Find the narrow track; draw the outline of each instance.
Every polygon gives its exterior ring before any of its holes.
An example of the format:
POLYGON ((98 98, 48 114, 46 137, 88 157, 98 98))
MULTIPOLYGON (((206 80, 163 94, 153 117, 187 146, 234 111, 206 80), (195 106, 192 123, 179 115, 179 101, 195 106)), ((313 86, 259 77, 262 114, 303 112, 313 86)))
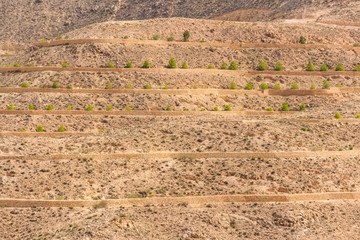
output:
POLYGON ((196 206, 208 204, 240 203, 279 203, 319 201, 328 201, 351 200, 360 200, 360 193, 356 192, 331 192, 327 193, 297 194, 271 195, 229 195, 207 196, 172 197, 139 198, 139 199, 130 198, 126 199, 92 200, 38 200, 16 199, 0 199, 0 207, 12 208, 41 207, 95 207, 99 206, 106 207, 106 206, 110 207, 125 206, 130 207, 135 205, 139 206, 152 205, 172 205, 187 204, 192 206, 196 206))
POLYGON ((144 69, 142 68, 110 68, 88 67, 68 67, 66 68, 50 66, 41 66, 37 67, 16 67, 0 68, 1 73, 11 72, 9 73, 24 72, 42 72, 46 71, 65 72, 90 72, 113 73, 131 72, 142 73, 159 73, 164 74, 169 73, 186 74, 190 73, 203 74, 217 74, 242 76, 265 75, 290 76, 360 76, 360 72, 352 71, 329 71, 325 72, 317 71, 312 72, 304 71, 254 71, 236 70, 236 71, 216 69, 179 69, 157 68, 144 69))
POLYGON ((314 157, 312 158, 321 157, 360 157, 360 151, 353 150, 351 151, 308 151, 286 152, 192 152, 194 153, 186 152, 162 152, 140 153, 129 153, 107 154, 73 154, 51 155, 0 155, 0 160, 38 160, 42 161, 71 159, 84 158, 91 158, 94 160, 119 159, 145 159, 154 158, 158 159, 169 158, 199 158, 214 159, 233 158, 237 159, 246 158, 300 158, 314 157))
POLYGON ((36 88, 0 88, 0 93, 51 93, 74 94, 151 94, 174 95, 202 95, 206 94, 229 95, 245 95, 268 96, 327 96, 336 94, 349 93, 360 93, 360 87, 348 88, 345 87, 343 88, 320 89, 314 90, 290 90, 292 89, 284 90, 255 90, 251 91, 247 90, 214 89, 166 89, 168 90, 160 89, 74 89, 68 90, 70 89, 36 88))

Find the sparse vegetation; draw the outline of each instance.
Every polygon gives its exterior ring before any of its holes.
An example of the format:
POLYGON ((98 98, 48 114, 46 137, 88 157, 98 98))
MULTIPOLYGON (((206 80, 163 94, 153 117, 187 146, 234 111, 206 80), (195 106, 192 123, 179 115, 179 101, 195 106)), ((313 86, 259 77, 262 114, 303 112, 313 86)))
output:
POLYGON ((129 83, 128 84, 127 82, 126 89, 133 89, 132 85, 129 83))
POLYGON ((71 85, 68 85, 67 88, 68 89, 70 90, 73 89, 71 85))
POLYGON ((172 111, 171 107, 168 106, 166 109, 166 111, 172 111))
POLYGON ((112 111, 112 109, 111 105, 107 105, 106 107, 106 111, 112 111))
POLYGON ((273 88, 275 90, 281 90, 281 86, 280 83, 277 82, 277 84, 276 82, 273 88))
POLYGON ((61 64, 62 67, 64 68, 68 67, 68 65, 66 61, 63 61, 61 64))
POLYGON ((291 86, 291 89, 294 90, 298 90, 299 88, 299 84, 298 86, 297 82, 293 82, 291 86))
POLYGON ((235 61, 232 61, 229 67, 229 70, 238 70, 238 69, 237 65, 235 61))
POLYGON ((128 61, 125 65, 125 68, 133 68, 133 66, 132 62, 128 61))
POLYGON ((15 110, 14 104, 12 102, 8 107, 7 109, 10 110, 15 110))
POLYGON ((336 112, 334 116, 336 119, 341 119, 342 118, 339 112, 336 112))
POLYGON ((103 200, 100 201, 100 202, 94 205, 94 208, 97 209, 102 208, 106 208, 108 204, 107 201, 103 200))
POLYGON ((324 80, 323 85, 323 89, 329 89, 330 87, 330 85, 328 81, 326 80, 324 80))
POLYGON ((23 88, 29 88, 29 87, 28 83, 24 83, 20 86, 23 88))
POLYGON ((148 84, 147 83, 144 87, 144 89, 151 89, 151 86, 148 84))
POLYGON ((126 111, 131 111, 133 109, 131 107, 127 105, 125 108, 126 111))
POLYGON ((92 105, 90 105, 84 110, 89 111, 93 111, 93 109, 92 105))
POLYGON ((110 61, 109 61, 106 66, 108 68, 115 68, 114 64, 110 61))
POLYGON ((316 88, 315 84, 312 83, 310 87, 311 90, 315 90, 316 88))
POLYGON ((26 132, 26 130, 22 128, 21 127, 20 132, 26 132))
POLYGON ((290 111, 288 105, 288 104, 289 103, 285 102, 282 104, 281 111, 290 111))
POLYGON ((160 39, 160 35, 156 34, 154 35, 153 35, 152 39, 155 40, 159 40, 160 39))
POLYGON ((167 68, 173 69, 177 68, 176 62, 175 62, 174 58, 170 58, 169 62, 167 66, 167 68))
POLYGON ((335 69, 335 71, 345 71, 344 67, 343 67, 342 63, 338 63, 335 69))
POLYGON ((190 33, 187 29, 185 32, 184 30, 183 36, 183 40, 184 42, 188 42, 190 37, 190 33))
POLYGON ((337 83, 336 86, 337 87, 341 88, 342 86, 342 84, 341 83, 337 83))
POLYGON ((360 64, 356 64, 354 67, 354 71, 360 72, 360 64))
POLYGON ((315 71, 315 67, 312 63, 310 59, 306 68, 306 71, 315 71))
POLYGON ((302 44, 306 44, 306 38, 302 36, 301 36, 299 41, 301 45, 302 44))
POLYGON ((209 64, 207 68, 210 69, 215 69, 215 66, 213 64, 209 64))
POLYGON ((320 68, 320 71, 328 71, 328 68, 326 64, 324 62, 320 68))
POLYGON ((15 62, 13 65, 13 67, 20 67, 19 63, 15 62))
POLYGON ((69 106, 68 105, 67 110, 73 110, 72 107, 73 106, 69 106))
POLYGON ((267 90, 268 89, 268 85, 264 82, 262 82, 259 87, 260 87, 261 90, 267 90))
POLYGON ((60 125, 59 129, 58 127, 58 132, 65 132, 65 129, 63 125, 60 125))
POLYGON ((232 111, 232 109, 230 105, 226 105, 225 104, 224 111, 232 111))
POLYGON ((272 111, 274 110, 270 107, 266 108, 266 111, 272 111))
POLYGON ((237 84, 233 81, 232 81, 229 86, 229 89, 235 90, 239 88, 238 87, 237 84))
POLYGON ((283 71, 284 70, 281 62, 279 61, 278 61, 275 66, 275 71, 283 71))
POLYGON ((172 36, 171 36, 167 38, 167 41, 171 42, 174 41, 174 37, 172 36))
POLYGON ((145 60, 145 61, 142 68, 150 69, 148 68, 150 68, 150 64, 148 60, 145 60))
MULTIPOLYGON (((216 105, 213 110, 215 111, 219 111, 219 109, 216 105)), ((360 114, 359 115, 360 117, 360 114)))
POLYGON ((40 125, 38 125, 35 131, 38 132, 44 132, 44 130, 42 126, 40 125))
POLYGON ((34 110, 34 108, 33 104, 29 104, 28 110, 29 109, 30 110, 34 110))
POLYGON ((169 89, 168 85, 165 83, 163 87, 164 91, 165 90, 169 89))
POLYGON ((58 82, 54 81, 56 82, 53 82, 52 88, 59 88, 59 86, 58 82))
POLYGON ((301 104, 299 107, 300 112, 301 111, 305 111, 306 109, 305 105, 301 104))
POLYGON ((227 68, 227 64, 224 62, 223 62, 220 68, 221 69, 226 70, 227 68))
POLYGON ((265 61, 261 60, 260 60, 257 70, 260 71, 266 71, 267 69, 267 65, 265 61))
POLYGON ((111 83, 110 82, 106 84, 108 85, 106 85, 105 89, 112 89, 113 88, 111 83))
POLYGON ((50 110, 49 111, 53 110, 53 106, 51 105, 47 105, 46 110, 50 110))
POLYGON ((184 69, 188 69, 188 66, 186 62, 183 62, 182 67, 180 68, 184 69))
POLYGON ((245 90, 253 90, 254 87, 253 86, 251 82, 248 82, 245 86, 245 90))

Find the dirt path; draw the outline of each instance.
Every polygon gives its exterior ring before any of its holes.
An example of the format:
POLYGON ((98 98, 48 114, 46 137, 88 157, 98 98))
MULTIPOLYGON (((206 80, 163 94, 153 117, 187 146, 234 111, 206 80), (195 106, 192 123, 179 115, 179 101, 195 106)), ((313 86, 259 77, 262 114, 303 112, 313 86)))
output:
POLYGON ((273 195, 229 195, 207 196, 172 197, 140 198, 117 199, 101 200, 37 200, 15 199, 0 199, 0 207, 16 207, 20 208, 29 207, 110 207, 125 206, 130 207, 136 205, 140 206, 149 205, 173 205, 184 204, 194 206, 209 204, 236 203, 271 203, 276 202, 280 203, 293 202, 326 201, 353 200, 360 200, 360 193, 356 192, 331 192, 327 193, 295 194, 273 195))
POLYGON ((11 160, 9 159, 18 160, 16 159, 25 160, 41 160, 45 161, 50 159, 55 160, 71 159, 82 158, 91 158, 95 160, 116 159, 134 159, 163 158, 203 158, 210 159, 233 158, 290 158, 321 157, 360 157, 360 151, 353 150, 351 151, 309 151, 287 152, 200 152, 196 152, 192 153, 188 152, 162 152, 140 153, 130 153, 108 154, 101 154, 97 155, 93 154, 88 155, 84 154, 43 155, 30 155, 0 155, 0 160, 11 160))
POLYGON ((74 67, 61 68, 63 67, 42 66, 37 67, 16 67, 0 68, 0 73, 11 72, 41 72, 45 71, 68 72, 93 72, 112 73, 116 72, 155 73, 160 73, 165 74, 169 73, 184 74, 190 73, 201 74, 209 74, 236 75, 236 76, 243 75, 251 76, 256 75, 267 75, 290 76, 360 76, 360 72, 350 71, 329 71, 325 72, 317 71, 312 72, 302 71, 252 71, 236 70, 236 71, 216 69, 179 69, 157 68, 146 69, 140 68, 102 68, 82 67, 72 68, 74 67))
POLYGON ((33 43, 34 46, 41 47, 47 47, 65 45, 83 44, 98 43, 115 43, 128 44, 151 45, 178 45, 185 46, 208 47, 224 47, 231 48, 236 50, 240 50, 246 48, 280 48, 303 49, 314 49, 318 48, 327 49, 344 49, 353 50, 353 46, 349 45, 340 45, 318 44, 285 44, 277 43, 279 44, 271 43, 240 43, 236 44, 232 43, 216 42, 178 42, 174 41, 170 42, 169 41, 153 40, 147 40, 125 39, 71 39, 67 40, 58 40, 43 42, 39 42, 33 43))
POLYGON ((346 93, 360 93, 360 88, 356 87, 352 88, 347 88, 342 88, 321 89, 313 90, 290 90, 292 89, 285 90, 255 90, 251 91, 245 90, 216 89, 166 89, 168 90, 160 89, 91 89, 73 89, 71 90, 63 88, 64 89, 40 88, 0 88, 0 93, 45 93, 88 94, 152 94, 175 95, 202 95, 206 94, 229 95, 240 95, 273 96, 326 96, 335 94, 346 93))

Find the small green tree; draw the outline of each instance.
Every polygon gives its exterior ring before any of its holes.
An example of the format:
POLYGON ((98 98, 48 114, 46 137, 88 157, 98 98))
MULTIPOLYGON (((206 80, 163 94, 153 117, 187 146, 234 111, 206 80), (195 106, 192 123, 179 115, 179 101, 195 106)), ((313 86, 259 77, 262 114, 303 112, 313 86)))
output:
POLYGON ((229 89, 235 90, 239 88, 238 87, 237 84, 233 81, 232 81, 229 86, 229 89))
POLYGON ((272 111, 274 110, 270 107, 266 108, 266 111, 272 111))
POLYGON ((13 65, 13 67, 20 67, 19 63, 15 62, 13 65))
POLYGON ((59 86, 58 82, 54 81, 56 82, 53 82, 52 88, 59 88, 59 86))
POLYGON ((260 87, 261 90, 265 90, 268 89, 268 85, 264 82, 262 82, 259 87, 260 87))
POLYGON ((15 110, 14 104, 12 102, 8 107, 7 109, 10 110, 15 110))
POLYGON ((38 125, 35 131, 38 132, 44 132, 44 130, 42 126, 40 125, 38 125))
POLYGON ((323 89, 329 89, 330 87, 330 85, 328 81, 326 80, 324 80, 323 85, 323 89))
POLYGON ((60 125, 59 129, 58 127, 58 132, 65 132, 65 129, 63 125, 60 125))
POLYGON ((173 69, 177 68, 176 62, 175 62, 174 58, 170 58, 169 62, 167 67, 171 69, 173 69))
POLYGON ((245 87, 245 90, 253 90, 254 87, 253 86, 251 82, 248 82, 245 87))
POLYGON ((339 112, 337 112, 334 117, 337 119, 341 119, 342 118, 339 112))
POLYGON ((216 105, 213 110, 215 111, 219 111, 219 109, 216 105))
POLYGON ((267 69, 267 65, 265 61, 261 60, 260 60, 257 70, 260 71, 266 71, 267 69))
POLYGON ((113 88, 111 83, 109 82, 108 82, 105 88, 106 89, 112 89, 113 88))
POLYGON ((148 60, 145 60, 145 61, 142 68, 150 69, 148 68, 150 68, 150 64, 148 60))
POLYGON ((306 44, 306 38, 302 36, 301 35, 299 42, 302 44, 306 44))
POLYGON ((220 68, 220 69, 225 70, 227 69, 227 64, 224 62, 223 62, 220 68))
POLYGON ((279 61, 278 61, 275 66, 275 71, 283 71, 283 67, 281 62, 279 61))
POLYGON ((34 110, 34 108, 33 104, 29 104, 28 110, 29 109, 30 110, 34 110))
POLYGON ((183 40, 184 42, 188 42, 190 37, 190 33, 187 29, 185 32, 184 30, 183 36, 183 40))
POLYGON ((114 64, 110 61, 109 61, 106 66, 108 68, 115 68, 114 64))
POLYGON ((153 40, 159 40, 160 39, 160 35, 156 34, 154 35, 153 36, 153 40))
POLYGON ((144 89, 151 89, 151 86, 148 84, 147 83, 144 87, 144 89))
POLYGON ((172 111, 172 109, 168 106, 166 109, 166 111, 172 111))
POLYGON ((72 110, 72 106, 68 106, 67 109, 68 110, 72 111, 70 110, 72 110))
POLYGON ((132 85, 129 83, 128 84, 127 82, 126 89, 133 89, 132 85))
POLYGON ((229 105, 225 105, 224 110, 225 111, 232 111, 231 106, 229 105))
POLYGON ((301 111, 305 111, 306 109, 305 105, 301 104, 299 107, 300 112, 301 111))
POLYGON ((106 111, 112 111, 112 109, 111 105, 107 105, 106 107, 106 111))
POLYGON ((186 62, 183 62, 182 67, 180 68, 184 69, 188 69, 188 66, 186 62))
POLYGON ((65 68, 69 66, 68 65, 66 61, 63 61, 61 65, 64 69, 65 68))
POLYGON ((26 130, 22 128, 21 127, 20 132, 26 132, 26 130))
POLYGON ((326 64, 324 62, 320 68, 320 71, 328 71, 328 68, 326 64))
POLYGON ((315 68, 311 61, 312 60, 309 60, 306 70, 307 71, 315 71, 315 68))
POLYGON ((238 69, 237 65, 235 61, 232 61, 229 67, 229 70, 238 70, 238 69))
POLYGON ((169 89, 169 86, 165 83, 163 87, 164 91, 165 90, 169 89))
POLYGON ((344 67, 343 67, 342 63, 338 63, 338 64, 335 69, 335 71, 345 71, 344 67))
POLYGON ((281 111, 290 111, 288 105, 288 104, 289 103, 285 102, 282 104, 281 111))
POLYGON ((356 118, 360 118, 360 114, 359 113, 356 117, 356 118))
POLYGON ((299 84, 298 86, 297 82, 293 82, 291 86, 291 89, 296 90, 300 89, 299 88, 299 84))
POLYGON ((53 110, 53 109, 52 105, 47 105, 46 110, 50 110, 49 111, 53 110))
POLYGON ((92 105, 90 105, 84 110, 89 111, 93 111, 93 109, 92 105))
POLYGON ((133 109, 131 107, 127 105, 125 108, 126 111, 131 111, 133 109))
POLYGON ((315 84, 312 83, 310 87, 311 90, 315 90, 316 88, 315 84))
POLYGON ((133 68, 133 66, 132 62, 128 61, 125 65, 125 68, 133 68))
POLYGON ((354 68, 354 71, 360 72, 360 64, 356 64, 354 68))
POLYGON ((24 83, 20 86, 23 88, 29 88, 29 87, 28 83, 24 83))
POLYGON ((273 88, 275 90, 281 90, 281 86, 280 83, 277 82, 277 84, 276 82, 273 88))
POLYGON ((70 90, 74 88, 70 85, 68 85, 67 88, 68 89, 70 90))

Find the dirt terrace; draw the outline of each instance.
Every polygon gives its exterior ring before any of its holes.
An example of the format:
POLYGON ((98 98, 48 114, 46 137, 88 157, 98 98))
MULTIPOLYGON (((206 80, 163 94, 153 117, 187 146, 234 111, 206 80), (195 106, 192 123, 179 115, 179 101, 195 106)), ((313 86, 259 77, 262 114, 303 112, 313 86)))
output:
POLYGON ((193 207, 182 204, 178 206, 152 206, 124 208, 125 207, 101 208, 27 208, 23 209, 15 208, 6 208, 0 209, 0 238, 29 239, 44 237, 52 239, 84 239, 88 238, 103 239, 189 239, 196 238, 211 239, 215 238, 220 240, 241 238, 258 239, 289 239, 304 238, 312 240, 319 239, 351 239, 360 233, 357 222, 360 215, 357 201, 339 201, 337 202, 290 203, 250 203, 214 205, 209 204, 198 207, 193 207), (12 231, 15 227, 19 231, 12 231))
MULTIPOLYGON (((172 196, 176 197, 185 196, 195 196, 248 194, 262 194, 338 192, 360 191, 359 187, 359 174, 357 170, 358 157, 346 157, 346 155, 337 157, 317 157, 283 158, 279 159, 271 158, 263 159, 254 153, 254 157, 244 158, 194 158, 185 156, 176 159, 149 157, 130 159, 119 159, 113 158, 101 160, 84 157, 57 160, 48 155, 47 160, 24 160, 0 160, 0 174, 2 178, 0 182, 0 198, 17 198, 59 200, 90 199, 146 198, 172 196), (292 168, 295 164, 298 168, 292 168)), ((292 194, 286 198, 293 202, 292 194)), ((158 204, 162 204, 161 200, 154 200, 158 204)), ((275 197, 273 201, 282 201, 275 197)), ((238 201, 234 195, 234 202, 238 201)), ((307 200, 317 199, 311 197, 307 200)))

